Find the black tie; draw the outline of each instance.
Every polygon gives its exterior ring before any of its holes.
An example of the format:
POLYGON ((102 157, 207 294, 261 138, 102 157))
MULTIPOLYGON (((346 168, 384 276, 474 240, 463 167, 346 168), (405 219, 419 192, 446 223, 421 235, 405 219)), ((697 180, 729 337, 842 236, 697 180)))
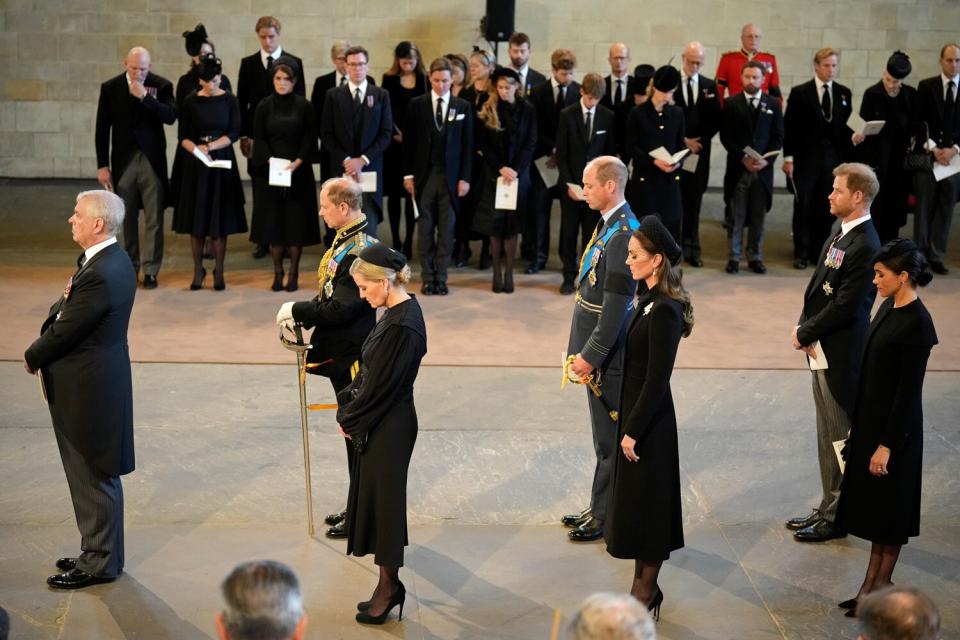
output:
POLYGON ((947 88, 945 100, 944 117, 944 124, 943 129, 945 136, 944 145, 949 146, 954 143, 953 136, 954 125, 956 105, 956 96, 954 91, 955 85, 952 79, 947 84, 947 88))
POLYGON ((86 261, 86 256, 85 252, 80 254, 77 260, 77 269, 71 279, 72 280, 76 278, 79 273, 82 269, 86 261))
POLYGON ((339 84, 339 86, 343 86, 347 81, 347 77, 345 76, 341 76, 339 84))
POLYGON ((750 105, 752 110, 755 110, 757 106, 757 99, 756 97, 752 97, 748 100, 750 100, 750 105))
POLYGON ((592 140, 592 112, 588 111, 586 115, 585 125, 586 131, 586 138, 588 142, 592 140))
POLYGON ((693 84, 693 78, 688 76, 687 87, 687 98, 686 96, 687 107, 694 107, 693 84))
POLYGON ((272 55, 268 55, 266 59, 266 68, 269 72, 274 62, 274 58, 272 56, 272 55))
POLYGON ((558 90, 556 103, 556 107, 558 111, 563 108, 565 101, 565 87, 562 85, 560 85, 558 90))
POLYGON ((821 101, 821 107, 824 118, 829 122, 832 118, 832 109, 830 93, 830 85, 825 83, 823 94, 821 101))
POLYGON ((354 94, 354 107, 359 108, 361 104, 361 100, 360 89, 356 87, 354 94))
POLYGON ((614 101, 614 105, 619 105, 622 101, 623 98, 622 93, 622 88, 623 82, 621 79, 617 79, 617 83, 614 101))
POLYGON ((443 121, 443 110, 442 108, 443 102, 442 98, 438 98, 437 103, 435 117, 435 123, 438 130, 442 129, 443 121))

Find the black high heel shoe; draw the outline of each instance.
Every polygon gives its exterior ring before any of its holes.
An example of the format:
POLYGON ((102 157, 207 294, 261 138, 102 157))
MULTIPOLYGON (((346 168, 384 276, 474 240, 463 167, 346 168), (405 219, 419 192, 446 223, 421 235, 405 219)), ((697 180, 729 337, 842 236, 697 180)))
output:
POLYGON ((291 271, 287 279, 287 283, 285 288, 287 292, 293 292, 298 290, 298 272, 294 271, 291 271))
POLYGON ((367 611, 371 605, 371 601, 370 600, 357 603, 357 611, 362 612, 367 611))
POLYGON ((284 289, 283 283, 283 279, 284 273, 282 269, 278 271, 275 271, 274 278, 273 282, 271 287, 272 291, 280 291, 284 289))
POLYGON ((657 595, 653 598, 648 606, 648 611, 652 612, 652 616, 655 621, 659 621, 660 613, 660 609, 664 599, 664 596, 662 590, 658 589, 657 595))
MULTIPOLYGON (((393 607, 399 605, 399 614, 398 621, 402 620, 402 613, 405 600, 405 588, 402 582, 399 582, 398 588, 391 597, 384 611, 379 616, 374 616, 369 613, 369 608, 358 612, 355 619, 359 623, 363 624, 380 625, 384 624, 389 613, 393 607)), ((363 603, 359 603, 358 608, 363 603)))
POLYGON ((214 272, 214 290, 219 291, 223 291, 225 288, 225 283, 223 273, 215 269, 214 272))
POLYGON ((194 279, 189 288, 192 291, 199 290, 202 288, 204 279, 205 279, 207 273, 205 268, 201 268, 199 278, 197 278, 197 274, 195 273, 194 279))
POLYGON ((854 610, 857 606, 858 602, 858 598, 855 597, 841 602, 837 605, 839 608, 847 610, 854 610))

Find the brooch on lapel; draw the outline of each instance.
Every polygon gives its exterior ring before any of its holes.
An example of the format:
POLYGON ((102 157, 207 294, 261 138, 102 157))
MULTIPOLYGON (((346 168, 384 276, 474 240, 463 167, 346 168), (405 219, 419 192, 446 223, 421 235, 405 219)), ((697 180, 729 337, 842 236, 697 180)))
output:
POLYGON ((372 95, 368 95, 366 98, 368 108, 373 108, 374 104, 374 98, 372 95))
POLYGON ((155 87, 147 86, 149 87, 145 87, 146 93, 152 97, 156 98, 157 94, 157 88, 155 87))
POLYGON ((645 306, 643 313, 643 317, 649 314, 651 310, 654 305, 654 302, 650 302, 649 304, 645 306))
POLYGON ((829 296, 833 294, 833 289, 829 282, 824 282, 822 288, 825 294, 829 296))
POLYGON ((845 251, 831 246, 824 261, 824 265, 830 268, 839 269, 844 259, 845 251))
POLYGON ((69 298, 73 285, 73 279, 71 278, 66 285, 63 293, 63 297, 65 301, 69 298))
POLYGON ((450 108, 448 111, 448 115, 447 119, 449 123, 455 121, 457 112, 455 108, 450 108))

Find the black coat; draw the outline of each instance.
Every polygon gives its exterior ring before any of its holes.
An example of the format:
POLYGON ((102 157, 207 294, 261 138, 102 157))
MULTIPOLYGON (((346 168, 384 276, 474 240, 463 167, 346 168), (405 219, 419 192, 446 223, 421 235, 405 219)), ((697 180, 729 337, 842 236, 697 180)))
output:
MULTIPOLYGON (((407 108, 412 98, 426 93, 429 89, 429 83, 425 75, 419 73, 415 78, 414 88, 408 89, 403 86, 399 75, 383 75, 381 87, 389 93, 394 131, 394 136, 404 123, 407 108)), ((384 196, 400 196, 404 197, 408 195, 403 188, 403 159, 402 142, 392 138, 390 144, 384 154, 384 196)))
MULTIPOLYGON (((934 77, 921 80, 917 88, 917 118, 921 123, 926 123, 929 130, 929 135, 941 149, 960 143, 960 102, 955 103, 953 123, 946 122, 944 110, 945 103, 942 79, 939 74, 934 77)), ((960 91, 960 87, 954 87, 955 97, 960 91)))
POLYGON ((797 338, 802 345, 810 345, 819 340, 829 366, 825 371, 826 380, 833 396, 848 414, 852 416, 860 372, 861 356, 876 290, 872 283, 874 258, 881 245, 871 220, 857 225, 835 243, 834 247, 844 253, 840 266, 835 268, 824 265, 833 237, 840 232, 841 224, 838 219, 823 246, 815 269, 806 289, 802 311, 798 323, 797 338))
POLYGON ((838 164, 853 158, 852 129, 846 125, 852 111, 852 97, 850 89, 836 81, 832 82, 831 101, 832 120, 828 122, 823 117, 815 80, 811 80, 793 87, 790 92, 784 117, 785 133, 783 155, 794 159, 793 181, 799 191, 804 193, 813 188, 820 174, 831 170, 838 164))
POLYGON ((164 187, 164 191, 169 197, 169 192, 164 125, 171 125, 176 121, 177 115, 172 84, 164 78, 149 72, 143 85, 149 90, 143 100, 138 100, 130 95, 125 72, 101 84, 96 118, 95 141, 98 168, 111 167, 113 184, 119 184, 122 175, 137 150, 145 155, 164 187))
POLYGON ((893 308, 893 299, 888 299, 880 307, 871 325, 867 338, 852 430, 847 444, 846 467, 838 509, 838 525, 853 535, 882 544, 905 544, 908 537, 919 535, 923 441, 922 387, 931 347, 938 342, 932 319, 920 299, 900 308, 893 308), (873 476, 869 471, 869 463, 879 444, 888 447, 890 452, 886 476, 873 476))
MULTIPOLYGON (((531 88, 528 98, 535 108, 538 128, 537 143, 534 158, 540 158, 552 154, 556 146, 556 139, 560 113, 561 109, 557 108, 552 81, 545 81, 531 88)), ((565 88, 564 101, 564 107, 578 103, 580 98, 579 94, 580 84, 571 81, 565 88)))
POLYGON ((601 155, 612 155, 616 153, 616 142, 618 138, 614 112, 602 105, 597 105, 594 112, 593 125, 593 136, 588 142, 581 104, 577 102, 561 110, 556 137, 556 156, 561 190, 565 191, 567 183, 582 184, 582 176, 584 168, 589 161, 601 155))
MULTIPOLYGON (((456 183, 460 180, 469 181, 471 177, 474 145, 474 114, 469 102, 450 94, 450 103, 447 110, 447 119, 444 124, 445 138, 445 172, 452 204, 456 210, 458 200, 456 183)), ((403 148, 405 175, 414 175, 415 193, 421 194, 429 175, 430 163, 430 146, 432 137, 437 134, 431 91, 410 101, 402 130, 404 134, 403 148)))
MULTIPOLYGON (((316 77, 311 94, 310 101, 314 108, 318 126, 317 135, 320 141, 319 125, 322 121, 323 109, 326 93, 337 85, 336 74, 335 70, 329 73, 316 77)), ((343 174, 337 173, 330 166, 329 154, 321 145, 319 151, 314 160, 320 164, 320 171, 321 181, 343 174)), ((375 81, 369 74, 366 78, 369 85, 375 85, 375 81)))
POLYGON ((624 351, 624 364, 620 402, 620 416, 613 474, 604 531, 608 552, 615 557, 650 561, 668 559, 671 552, 684 546, 682 523, 677 424, 670 382, 683 327, 682 303, 661 294, 647 291, 639 300, 627 330, 624 351), (636 440, 635 449, 639 462, 628 462, 619 446, 625 434, 636 440))
MULTIPOLYGON (((253 54, 242 59, 238 76, 238 85, 236 94, 240 104, 241 114, 241 136, 251 138, 253 134, 256 109, 261 99, 274 93, 272 77, 263 64, 260 50, 253 54)), ((297 75, 294 92, 305 97, 306 89, 303 61, 299 58, 282 48, 280 57, 292 58, 297 64, 297 75)))
MULTIPOLYGON (((743 151, 748 145, 761 154, 780 149, 783 143, 784 127, 779 101, 766 94, 761 94, 757 108, 753 109, 747 101, 747 94, 740 93, 725 100, 722 113, 721 141, 727 151, 727 159, 723 185, 725 202, 729 202, 736 186, 745 170, 742 161, 744 155, 743 151)), ((758 176, 767 193, 766 207, 768 211, 772 204, 773 177, 775 158, 769 158, 767 167, 760 171, 758 176)))
POLYGON ((648 153, 661 146, 672 154, 684 149, 685 121, 682 109, 674 105, 665 104, 661 112, 657 112, 651 100, 632 109, 627 124, 627 147, 629 155, 633 162, 633 171, 631 179, 631 196, 634 200, 631 205, 639 219, 650 214, 657 214, 664 222, 681 220, 683 214, 680 187, 680 168, 668 174, 657 167, 648 153))
POLYGON ((90 258, 72 279, 72 286, 52 306, 41 328, 41 336, 25 351, 24 359, 31 369, 42 373, 54 429, 68 439, 90 465, 111 476, 127 474, 134 470, 133 414, 132 383, 127 336, 128 325, 137 286, 137 278, 129 258, 120 244, 111 244, 90 258))
POLYGON ((701 191, 705 190, 708 184, 712 139, 719 132, 721 125, 721 106, 715 81, 700 74, 698 78, 698 93, 695 104, 691 106, 686 104, 686 89, 682 82, 680 87, 674 94, 675 104, 684 111, 684 137, 689 138, 699 138, 703 148, 694 174, 684 173, 683 178, 691 177, 695 182, 696 188, 701 191))
POLYGON ((617 105, 613 105, 615 87, 610 75, 605 77, 606 91, 599 104, 614 111, 614 120, 617 136, 615 140, 615 152, 626 160, 626 145, 625 134, 627 126, 627 120, 632 109, 635 105, 634 95, 645 92, 645 87, 638 87, 633 75, 628 75, 626 85, 626 92, 623 100, 617 105))

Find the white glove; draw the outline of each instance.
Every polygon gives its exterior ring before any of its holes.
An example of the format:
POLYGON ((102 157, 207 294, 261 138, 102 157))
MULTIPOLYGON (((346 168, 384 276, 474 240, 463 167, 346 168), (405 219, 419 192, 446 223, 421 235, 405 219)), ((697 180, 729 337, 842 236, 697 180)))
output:
POLYGON ((294 323, 292 312, 293 307, 295 303, 291 301, 282 304, 277 314, 276 319, 278 326, 287 325, 290 329, 294 323))

